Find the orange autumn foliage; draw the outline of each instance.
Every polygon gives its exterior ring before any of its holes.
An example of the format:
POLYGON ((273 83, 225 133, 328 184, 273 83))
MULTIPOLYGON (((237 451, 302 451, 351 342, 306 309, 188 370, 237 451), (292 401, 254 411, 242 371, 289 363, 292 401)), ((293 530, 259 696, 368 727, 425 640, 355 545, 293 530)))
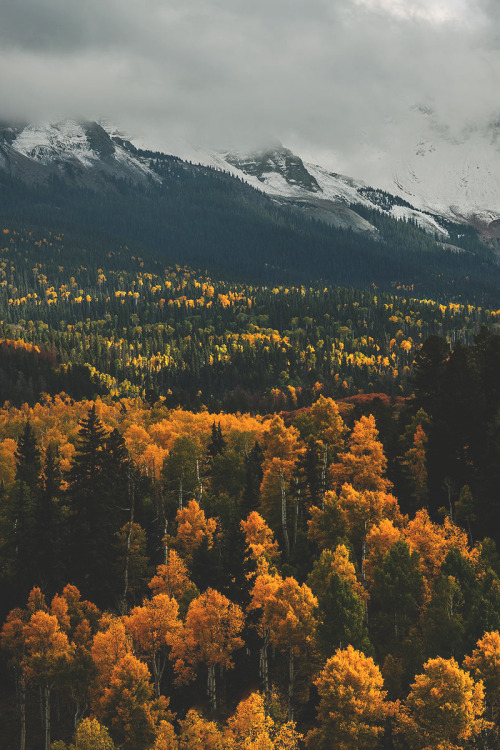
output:
POLYGON ((179 618, 178 604, 175 599, 171 598, 166 594, 157 594, 151 601, 145 600, 142 607, 135 607, 124 620, 127 632, 131 634, 135 653, 143 658, 151 665, 155 684, 156 695, 160 696, 160 683, 169 650, 181 634, 182 624, 179 618))
POLYGON ((373 583, 374 579, 374 571, 381 566, 385 556, 390 550, 395 543, 403 538, 403 530, 395 525, 391 520, 384 518, 379 523, 372 526, 366 537, 366 544, 368 552, 365 562, 365 576, 369 583, 373 583))
POLYGON ((290 649, 298 655, 303 650, 312 644, 314 638, 316 625, 314 613, 318 603, 310 588, 305 584, 300 585, 295 579, 290 577, 283 579, 277 576, 259 576, 256 580, 252 594, 252 608, 258 608, 262 609, 261 622, 261 627, 269 631, 271 643, 278 648, 290 649))
POLYGON ((475 675, 475 679, 483 681, 485 692, 485 699, 491 710, 492 719, 497 720, 500 709, 500 633, 496 631, 484 633, 484 636, 477 641, 477 645, 471 656, 466 656, 464 660, 464 667, 475 675))
POLYGON ((244 626, 244 616, 241 608, 214 589, 208 588, 203 594, 191 602, 187 614, 184 629, 173 645, 171 657, 180 680, 187 680, 193 678, 193 670, 199 662, 211 667, 218 664, 229 670, 233 666, 232 655, 234 651, 242 647, 244 643, 240 636, 244 626))
POLYGON ((205 720, 196 710, 190 708, 185 719, 180 724, 179 750, 193 750, 193 748, 199 748, 205 750, 224 750, 223 743, 223 737, 215 722, 205 720))
POLYGON ((150 675, 147 666, 130 653, 125 653, 116 663, 100 691, 93 696, 92 708, 97 718, 110 728, 113 737, 123 750, 145 750, 151 746, 155 738, 158 726, 162 720, 167 720, 171 717, 167 710, 169 701, 162 697, 154 701, 150 675))
POLYGON ((279 556, 279 548, 272 531, 258 512, 252 511, 249 515, 247 519, 240 522, 240 526, 245 536, 248 556, 257 562, 259 567, 267 565, 279 556))
POLYGON ((390 519, 397 525, 402 525, 403 517, 399 509, 397 499, 392 495, 380 490, 375 491, 369 490, 356 490, 352 485, 344 484, 338 497, 338 504, 343 525, 347 536, 353 544, 360 544, 365 538, 368 530, 374 525, 379 523, 384 519, 390 519))
POLYGON ((148 585, 151 589, 154 595, 161 594, 166 594, 171 597, 175 597, 179 602, 187 590, 197 591, 190 580, 187 567, 184 561, 175 550, 168 550, 167 562, 158 566, 155 575, 148 585))
POLYGON ((207 518, 196 500, 191 500, 185 508, 177 511, 176 520, 178 525, 177 534, 175 541, 176 546, 182 551, 186 558, 190 559, 205 538, 206 539, 208 548, 212 547, 214 534, 217 527, 217 523, 215 519, 207 518))
POLYGON ((437 576, 449 550, 455 547, 473 567, 477 567, 480 552, 477 547, 471 548, 469 544, 468 535, 464 530, 457 526, 447 517, 442 526, 431 521, 427 512, 424 508, 417 512, 414 519, 407 524, 404 529, 404 536, 411 550, 418 552, 421 562, 422 571, 427 580, 432 580, 437 576))
POLYGON ((57 670, 62 668, 71 658, 73 650, 65 633, 61 630, 57 618, 39 609, 31 617, 28 623, 24 626, 23 631, 26 653, 26 674, 28 679, 41 684, 50 682, 54 677, 57 670))
POLYGON ((377 746, 379 738, 383 731, 386 718, 394 710, 394 706, 385 702, 386 694, 383 688, 383 679, 379 669, 371 658, 356 650, 351 645, 343 650, 338 649, 326 663, 315 683, 318 690, 320 701, 318 709, 318 717, 319 727, 310 731, 306 738, 307 747, 313 750, 329 750, 333 747, 343 750, 357 750, 362 747, 368 749, 377 746))
POLYGON ((368 595, 362 584, 358 579, 355 567, 350 558, 349 552, 345 545, 342 544, 337 546, 335 550, 323 550, 319 558, 316 562, 311 573, 308 578, 308 583, 311 589, 316 596, 322 596, 326 591, 331 581, 332 575, 336 574, 349 585, 352 591, 363 600, 367 599, 368 595))
POLYGON ((330 469, 330 473, 333 484, 338 487, 348 483, 356 490, 387 491, 392 486, 389 480, 384 477, 387 466, 387 460, 385 456, 382 444, 378 439, 378 433, 373 415, 363 416, 355 424, 350 438, 348 451, 339 455, 339 462, 332 465, 330 469))
POLYGON ((401 718, 404 733, 412 750, 433 750, 438 747, 442 750, 458 750, 464 746, 464 742, 479 734, 487 725, 481 718, 484 711, 484 690, 482 682, 475 682, 469 673, 459 668, 455 659, 438 658, 427 660, 422 674, 416 677, 404 706, 401 718))

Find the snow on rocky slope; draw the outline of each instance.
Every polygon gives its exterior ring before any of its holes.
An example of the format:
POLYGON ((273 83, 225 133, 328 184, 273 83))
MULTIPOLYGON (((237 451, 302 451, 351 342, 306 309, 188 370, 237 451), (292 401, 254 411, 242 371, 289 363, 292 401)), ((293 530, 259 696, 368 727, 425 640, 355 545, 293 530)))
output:
MULTIPOLYGON (((303 212, 337 226, 376 233, 374 227, 353 210, 353 203, 376 208, 397 219, 413 221, 427 231, 446 238, 447 232, 440 218, 474 223, 482 228, 497 226, 500 218, 500 124, 496 123, 457 134, 439 122, 432 110, 417 107, 411 110, 403 130, 410 134, 406 140, 401 137, 401 124, 388 123, 388 149, 380 151, 375 159, 363 159, 349 165, 361 179, 349 177, 302 159, 279 143, 254 153, 219 152, 171 144, 164 150, 180 158, 226 171, 242 179, 279 202, 292 205, 303 212)), ((162 181, 147 156, 143 154, 117 129, 105 121, 98 123, 67 120, 56 124, 0 127, 0 167, 8 168, 11 173, 38 181, 48 174, 69 175, 84 185, 89 183, 91 174, 110 175, 136 181, 162 181)), ((360 145, 360 154, 369 153, 369 142, 360 145)), ((329 163, 350 164, 338 156, 329 163)))

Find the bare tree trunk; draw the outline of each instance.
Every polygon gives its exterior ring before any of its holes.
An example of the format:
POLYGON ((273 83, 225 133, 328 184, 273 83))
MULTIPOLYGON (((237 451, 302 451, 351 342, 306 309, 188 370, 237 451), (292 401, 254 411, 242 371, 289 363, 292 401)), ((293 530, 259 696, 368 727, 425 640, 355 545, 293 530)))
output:
POLYGON ((266 700, 269 696, 269 676, 268 653, 269 632, 265 628, 263 636, 263 642, 260 649, 259 667, 259 671, 263 689, 266 700))
POLYGON ((182 512, 183 506, 183 471, 182 469, 179 484, 178 507, 180 511, 181 510, 182 512))
MULTIPOLYGON (((169 555, 168 540, 167 533, 168 535, 168 519, 165 519, 164 530, 164 563, 166 567, 168 564, 169 555)), ((170 592, 168 592, 169 594, 170 596, 170 592)))
POLYGON ((328 460, 328 449, 326 445, 325 445, 323 458, 323 462, 321 474, 321 484, 320 491, 322 499, 322 510, 324 511, 325 498, 326 490, 326 476, 328 460))
POLYGON ((131 539, 134 521, 135 505, 135 495, 133 483, 132 483, 129 470, 128 483, 128 489, 130 509, 130 516, 127 537, 126 559, 125 563, 124 580, 124 589, 121 608, 121 614, 124 615, 127 610, 127 597, 129 585, 129 569, 130 561, 131 539))
POLYGON ((20 732, 20 750, 25 750, 26 744, 26 686, 24 674, 21 672, 18 683, 19 697, 20 732))
POLYGON ((44 746, 44 750, 50 750, 50 731, 51 727, 50 722, 50 688, 48 684, 45 684, 43 688, 44 719, 45 741, 44 746))
POLYGON ((294 660, 293 647, 291 643, 289 646, 289 675, 288 698, 288 721, 293 721, 293 717, 294 711, 293 707, 294 693, 294 680, 295 676, 294 671, 294 660))
POLYGON ((198 494, 197 501, 200 507, 201 507, 203 495, 203 486, 200 475, 199 466, 199 460, 197 455, 196 460, 196 476, 198 488, 198 494))
POLYGON ((290 554, 290 545, 288 533, 287 522, 287 510, 286 503, 285 484, 283 472, 280 468, 281 497, 281 519, 282 529, 285 547, 286 557, 288 561, 290 554))
POLYGON ((162 665, 162 660, 160 655, 155 655, 152 660, 153 682, 154 680, 155 697, 159 698, 161 694, 160 684, 165 665, 165 661, 162 665))
POLYGON ((216 693, 216 679, 215 664, 208 665, 208 678, 207 689, 210 707, 211 714, 214 715, 216 711, 217 706, 216 693))
POLYGON ((300 504, 300 499, 301 493, 299 485, 298 487, 298 482, 296 479, 296 491, 295 510, 294 527, 293 546, 294 550, 295 548, 297 539, 298 525, 299 508, 300 504))

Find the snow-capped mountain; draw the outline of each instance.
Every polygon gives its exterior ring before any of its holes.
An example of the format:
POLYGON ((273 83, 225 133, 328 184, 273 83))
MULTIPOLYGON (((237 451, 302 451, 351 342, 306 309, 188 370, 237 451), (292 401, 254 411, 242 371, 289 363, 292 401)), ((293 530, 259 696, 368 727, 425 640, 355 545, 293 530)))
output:
POLYGON ((418 209, 445 216, 451 220, 478 222, 483 228, 500 217, 500 121, 471 124, 467 127, 455 125, 451 117, 444 118, 429 106, 413 106, 398 122, 388 120, 386 130, 386 146, 377 152, 370 150, 368 133, 359 151, 365 156, 363 163, 352 164, 352 174, 375 186, 402 197, 418 209))
POLYGON ((32 183, 43 183, 54 175, 88 187, 95 186, 110 177, 125 179, 138 183, 150 180, 159 182, 160 178, 149 166, 150 160, 139 155, 134 147, 126 139, 113 135, 96 122, 77 122, 73 120, 66 120, 55 124, 36 125, 6 125, 0 128, 0 168, 8 171, 10 175, 32 183))
MULTIPOLYGON (((302 159, 279 143, 253 153, 224 152, 167 144, 166 151, 181 159, 225 171, 245 181, 278 202, 286 204, 311 217, 341 228, 349 228, 376 235, 377 231, 370 222, 356 211, 356 205, 379 209, 392 218, 413 221, 422 228, 446 241, 446 220, 473 223, 494 237, 500 216, 500 123, 494 123, 482 130, 474 129, 457 135, 441 124, 431 110, 415 107, 409 114, 414 140, 403 144, 396 136, 396 124, 388 123, 388 139, 394 143, 394 148, 353 166, 359 171, 355 179, 302 159)), ((111 178, 137 183, 162 183, 162 173, 152 161, 153 152, 138 147, 115 127, 106 122, 81 122, 67 120, 56 124, 0 126, 0 168, 28 182, 42 183, 55 175, 86 187, 101 187, 111 178)), ((369 153, 367 143, 360 145, 360 153, 369 153)), ((170 157, 164 156, 162 170, 170 157)))
POLYGON ((412 106, 398 121, 388 120, 385 129, 384 145, 372 146, 369 128, 364 133, 354 155, 335 151, 335 143, 326 156, 301 158, 279 144, 252 154, 228 152, 218 153, 172 146, 172 152, 182 157, 230 171, 272 196, 289 200, 328 201, 339 204, 380 202, 370 188, 401 198, 390 207, 385 199, 380 207, 396 218, 413 219, 430 231, 438 231, 432 216, 443 217, 448 221, 472 223, 483 231, 495 234, 500 214, 500 120, 457 128, 451 118, 445 119, 429 106, 412 106))

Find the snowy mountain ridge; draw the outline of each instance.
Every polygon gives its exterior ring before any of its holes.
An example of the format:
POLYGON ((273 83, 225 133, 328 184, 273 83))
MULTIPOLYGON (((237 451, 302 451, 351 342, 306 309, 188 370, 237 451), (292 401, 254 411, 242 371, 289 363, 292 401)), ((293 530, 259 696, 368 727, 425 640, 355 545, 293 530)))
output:
MULTIPOLYGON (((354 210, 356 204, 378 209, 395 219, 414 221, 422 228, 445 241, 448 235, 445 220, 472 223, 484 231, 491 225, 492 236, 496 234, 500 215, 500 128, 498 124, 489 126, 485 131, 473 130, 457 138, 437 123, 431 111, 418 108, 410 115, 419 121, 418 138, 413 146, 395 147, 394 154, 381 153, 376 161, 366 159, 366 179, 355 179, 302 159, 279 143, 251 154, 207 150, 171 144, 167 151, 182 159, 225 171, 245 181, 278 202, 288 204, 308 215, 336 226, 376 234, 374 227, 354 210)), ((137 147, 114 126, 104 121, 98 122, 65 121, 42 125, 0 125, 0 167, 29 181, 40 182, 52 173, 88 185, 111 176, 138 183, 145 182, 161 183, 161 176, 151 163, 150 152, 137 147)))

